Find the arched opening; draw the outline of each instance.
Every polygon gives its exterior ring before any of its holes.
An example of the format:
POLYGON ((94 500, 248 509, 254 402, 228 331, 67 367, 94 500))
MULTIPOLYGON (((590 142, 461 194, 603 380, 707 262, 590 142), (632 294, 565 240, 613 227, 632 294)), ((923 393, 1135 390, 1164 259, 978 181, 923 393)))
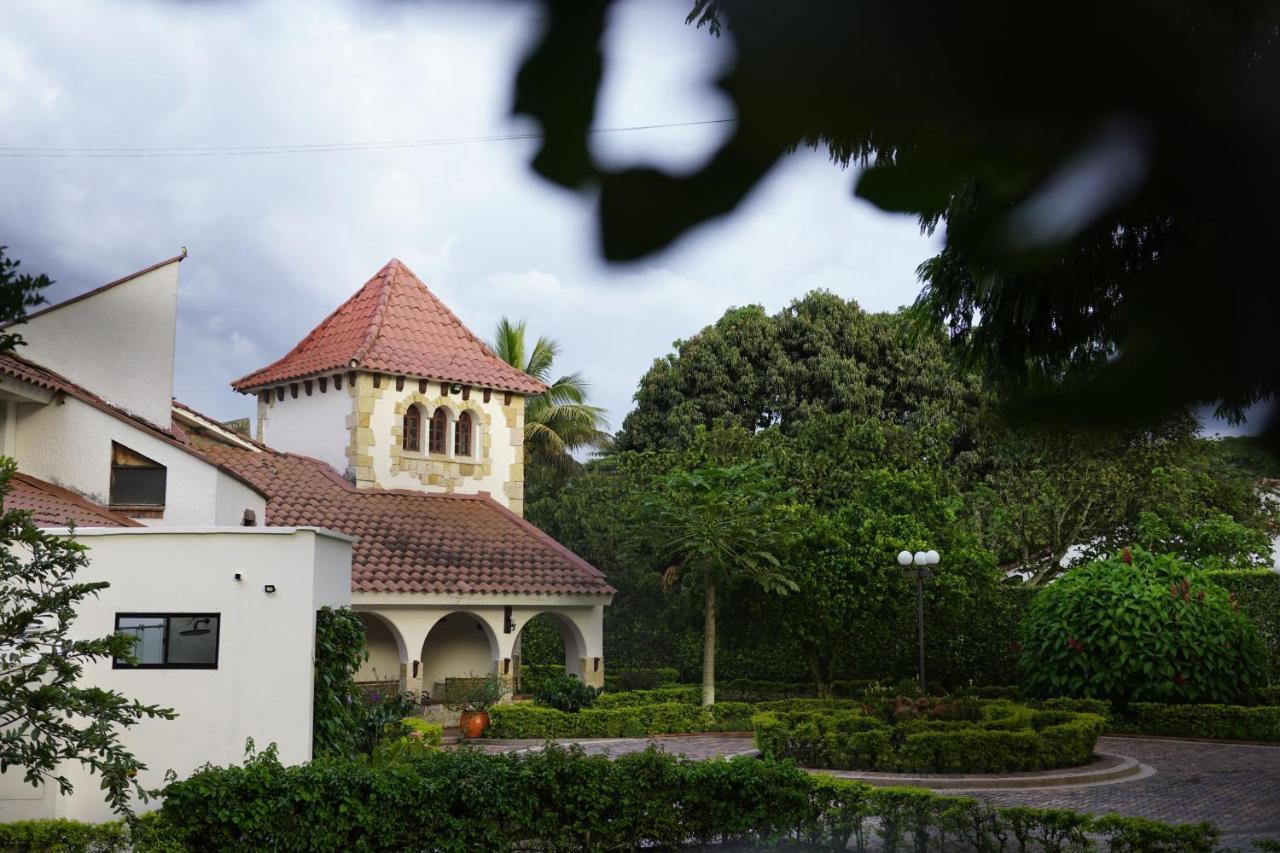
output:
POLYGON ((421 407, 417 405, 411 405, 405 413, 402 434, 402 449, 412 452, 421 452, 422 448, 421 436, 422 426, 422 414, 421 407))
POLYGON ((471 415, 466 410, 458 415, 455 425, 454 448, 454 455, 460 457, 470 457, 472 453, 472 441, 473 423, 471 415))
POLYGON ((421 648, 421 688, 435 700, 445 696, 445 686, 448 679, 487 676, 495 671, 498 655, 497 640, 489 626, 481 619, 471 613, 458 611, 441 618, 430 630, 421 648))
POLYGON ((514 647, 515 690, 522 695, 536 693, 539 684, 547 678, 562 672, 581 678, 579 670, 585 647, 578 628, 568 618, 552 612, 543 612, 531 618, 522 626, 514 647))
POLYGON ((428 452, 442 454, 446 453, 449 421, 449 410, 444 407, 438 407, 431 416, 428 437, 428 452))
POLYGON ((356 676, 356 681, 361 684, 394 685, 399 689, 402 675, 401 665, 407 658, 402 638, 393 626, 375 613, 360 611, 357 614, 363 624, 368 658, 362 665, 356 676))

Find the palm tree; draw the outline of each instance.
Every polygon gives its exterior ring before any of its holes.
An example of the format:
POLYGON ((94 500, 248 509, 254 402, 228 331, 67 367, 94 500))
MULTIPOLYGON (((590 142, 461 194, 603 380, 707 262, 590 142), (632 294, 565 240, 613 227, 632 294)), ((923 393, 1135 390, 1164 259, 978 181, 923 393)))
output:
POLYGON ((610 442, 609 427, 602 408, 587 403, 589 383, 577 372, 552 380, 553 364, 561 349, 558 342, 545 336, 539 337, 531 348, 527 347, 526 322, 514 323, 504 316, 497 325, 491 349, 507 363, 527 373, 548 386, 546 392, 529 400, 525 408, 525 447, 530 461, 535 464, 544 464, 560 472, 572 471, 579 466, 569 452, 585 448, 601 449, 610 442))

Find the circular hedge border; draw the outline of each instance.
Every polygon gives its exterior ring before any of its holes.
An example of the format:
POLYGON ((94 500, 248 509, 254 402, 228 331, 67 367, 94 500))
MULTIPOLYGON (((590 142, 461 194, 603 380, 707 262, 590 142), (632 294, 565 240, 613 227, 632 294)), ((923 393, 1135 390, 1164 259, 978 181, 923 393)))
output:
POLYGON ((1100 715, 1062 710, 1039 710, 999 700, 967 708, 968 719, 948 718, 947 709, 936 709, 909 720, 857 710, 815 710, 765 711, 751 718, 757 745, 765 756, 793 759, 803 767, 917 773, 1003 773, 1054 769, 1084 765, 1092 760, 1093 752, 1106 721, 1100 715))

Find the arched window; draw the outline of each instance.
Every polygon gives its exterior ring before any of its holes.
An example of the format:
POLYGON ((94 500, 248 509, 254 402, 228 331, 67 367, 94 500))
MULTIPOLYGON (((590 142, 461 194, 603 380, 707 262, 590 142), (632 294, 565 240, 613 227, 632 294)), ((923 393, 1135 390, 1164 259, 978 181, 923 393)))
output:
POLYGON ((402 437, 402 449, 413 452, 421 452, 421 432, 422 422, 421 411, 418 406, 414 405, 409 407, 405 414, 404 419, 402 437))
POLYGON ((442 407, 436 409, 431 417, 428 438, 428 450, 432 453, 444 454, 446 450, 446 439, 448 427, 448 411, 442 407))
POLYGON ((472 434, 472 420, 470 414, 464 410, 458 417, 455 424, 454 451, 455 456, 467 457, 471 456, 472 434))

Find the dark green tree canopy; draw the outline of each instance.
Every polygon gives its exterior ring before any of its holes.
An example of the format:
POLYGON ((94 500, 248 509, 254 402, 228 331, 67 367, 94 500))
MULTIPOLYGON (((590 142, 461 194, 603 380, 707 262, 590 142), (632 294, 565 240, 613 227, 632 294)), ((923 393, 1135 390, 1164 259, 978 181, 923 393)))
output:
POLYGON ((948 418, 962 425, 977 407, 980 386, 974 377, 955 368, 943 335, 910 337, 903 316, 869 313, 830 292, 813 291, 772 316, 756 305, 729 310, 722 318, 689 339, 676 342, 676 352, 658 360, 642 378, 635 396, 636 406, 624 422, 616 444, 621 449, 648 449, 678 446, 688 441, 696 427, 722 423, 756 430, 778 425, 789 435, 815 415, 842 413, 905 424, 948 418))

